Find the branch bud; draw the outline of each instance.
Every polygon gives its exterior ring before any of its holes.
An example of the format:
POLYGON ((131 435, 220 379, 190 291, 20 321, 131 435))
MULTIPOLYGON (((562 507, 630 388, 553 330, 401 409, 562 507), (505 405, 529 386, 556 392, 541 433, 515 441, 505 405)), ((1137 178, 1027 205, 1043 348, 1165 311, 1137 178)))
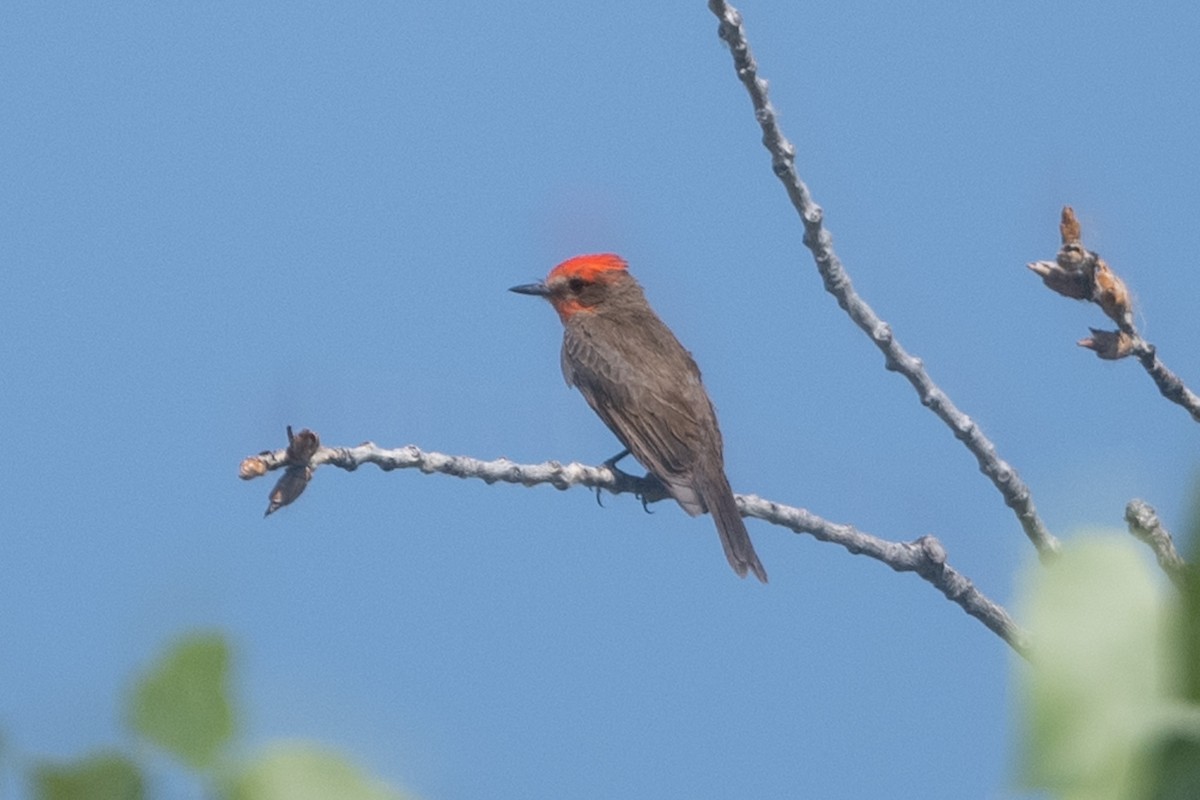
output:
POLYGON ((249 456, 242 461, 239 467, 239 477, 244 480, 250 480, 265 475, 267 471, 266 463, 258 456, 249 456))
POLYGON ((1089 299, 1091 295, 1091 276, 1087 270, 1063 265, 1063 260, 1060 256, 1059 262, 1038 261, 1027 264, 1027 267, 1039 275, 1047 287, 1059 294, 1073 299, 1084 300, 1089 299))
POLYGON ((1123 331, 1107 331, 1090 328, 1092 336, 1079 341, 1078 345, 1094 351, 1101 359, 1110 360, 1117 360, 1130 355, 1133 349, 1133 338, 1127 333, 1123 331))
POLYGON ((319 436, 306 428, 296 435, 288 425, 287 432, 289 442, 285 457, 286 469, 269 495, 269 505, 264 516, 268 516, 283 507, 295 501, 303 492, 314 475, 314 470, 309 463, 320 447, 319 436))
POLYGON ((1129 292, 1122 279, 1113 272, 1104 260, 1097 258, 1094 279, 1095 285, 1093 299, 1102 309, 1106 315, 1116 323, 1124 331, 1132 330, 1132 312, 1129 292))
POLYGON ((1081 242, 1081 227, 1077 219, 1071 206, 1064 206, 1061 213, 1060 230, 1061 237, 1064 247, 1069 244, 1077 244, 1081 242))

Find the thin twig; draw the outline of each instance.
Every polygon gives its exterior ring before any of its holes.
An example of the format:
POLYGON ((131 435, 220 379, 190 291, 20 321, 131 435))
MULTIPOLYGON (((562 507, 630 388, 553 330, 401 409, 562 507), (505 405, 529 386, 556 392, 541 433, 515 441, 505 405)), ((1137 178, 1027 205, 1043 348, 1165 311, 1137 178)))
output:
POLYGON ((1161 568, 1180 590, 1185 588, 1188 565, 1176 549, 1171 535, 1162 524, 1154 508, 1141 499, 1133 499, 1127 505, 1125 511, 1125 519, 1131 534, 1148 545, 1153 551, 1161 568))
POLYGON ((1187 387, 1179 377, 1158 358, 1156 348, 1137 334, 1134 340, 1132 353, 1152 379, 1162 395, 1188 412, 1195 421, 1200 422, 1200 398, 1187 387))
MULTIPOLYGON (((895 542, 869 535, 849 525, 833 523, 803 509, 780 504, 752 495, 737 495, 741 513, 838 545, 855 554, 862 554, 879 561, 900 572, 914 572, 1024 655, 1029 639, 1004 608, 984 595, 972 582, 946 563, 946 550, 933 536, 924 536, 912 542, 895 542)), ((546 483, 562 490, 577 486, 606 490, 614 494, 630 493, 649 499, 662 499, 661 485, 608 467, 552 461, 535 464, 520 464, 504 458, 489 461, 425 451, 412 445, 386 450, 368 442, 354 447, 319 447, 305 463, 309 469, 328 464, 351 472, 364 464, 373 464, 386 471, 409 468, 459 477, 532 486, 546 483)), ((241 475, 245 480, 263 476, 269 471, 293 468, 293 460, 286 449, 252 455, 242 462, 241 475)))
POLYGON ((999 457, 993 444, 967 415, 959 410, 929 376, 920 359, 909 354, 896 340, 891 329, 855 291, 843 266, 833 249, 831 233, 823 226, 823 211, 812 199, 808 188, 799 177, 795 168, 795 149, 783 134, 768 96, 766 81, 758 76, 757 66, 746 37, 740 12, 721 0, 710 0, 709 9, 720 19, 718 35, 730 48, 737 74, 749 93, 757 120, 763 132, 763 144, 770 153, 774 172, 783 184, 793 205, 800 215, 805 229, 804 242, 812 253, 827 290, 884 355, 886 368, 904 376, 916 390, 921 403, 935 413, 976 458, 980 469, 990 480, 1016 515, 1025 533, 1043 558, 1058 552, 1059 544, 1038 516, 1030 491, 1013 467, 999 457))

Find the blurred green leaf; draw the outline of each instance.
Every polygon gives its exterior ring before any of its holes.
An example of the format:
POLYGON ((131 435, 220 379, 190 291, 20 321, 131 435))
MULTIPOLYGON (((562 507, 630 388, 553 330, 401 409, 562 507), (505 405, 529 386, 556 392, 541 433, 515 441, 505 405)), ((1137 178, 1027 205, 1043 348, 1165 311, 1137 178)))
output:
MULTIPOLYGON (((1200 573, 1193 564, 1186 570, 1179 618, 1175 632, 1177 640, 1176 654, 1181 680, 1182 695, 1187 711, 1193 719, 1191 730, 1166 731, 1152 751, 1150 761, 1153 783, 1147 796, 1156 800, 1193 800, 1200 797, 1200 722, 1195 721, 1200 714, 1200 573)), ((1200 549, 1200 483, 1193 489, 1190 520, 1181 549, 1195 558, 1200 549)))
POLYGON ((1166 737, 1154 750, 1150 758, 1151 787, 1146 796, 1155 800, 1195 800, 1200 797, 1200 739, 1183 735, 1176 734, 1166 737))
POLYGON ((229 800, 404 800, 409 796, 391 789, 383 783, 368 776, 334 752, 304 742, 284 742, 273 745, 261 756, 247 763, 233 780, 228 796, 229 800))
POLYGON ((125 756, 115 753, 101 753, 77 761, 64 764, 41 763, 35 766, 32 774, 34 795, 37 800, 140 800, 144 796, 142 779, 138 768, 125 756))
POLYGON ((1130 797, 1145 781, 1146 744, 1167 715, 1172 664, 1166 644, 1169 626, 1160 591, 1142 555, 1125 537, 1091 537, 1070 544, 1057 560, 1036 568, 1028 582, 1025 606, 1033 641, 1023 687, 1026 733, 1023 757, 1024 777, 1031 786, 1059 790, 1063 796, 1094 799, 1130 797))
POLYGON ((1185 542, 1181 542, 1183 551, 1191 554, 1192 564, 1186 571, 1187 576, 1180 625, 1181 648, 1180 661, 1182 665, 1184 696, 1193 703, 1200 703, 1200 571, 1196 568, 1194 560, 1200 552, 1200 483, 1193 489, 1191 516, 1185 542))
POLYGON ((1200 573, 1193 564, 1185 572, 1186 578, 1178 630, 1179 644, 1179 660, 1182 673, 1183 690, 1185 698, 1194 703, 1200 703, 1200 573))
POLYGON ((229 648, 220 633, 194 633, 186 636, 169 649, 136 685, 129 699, 127 713, 130 726, 141 737, 165 749, 193 768, 204 769, 212 766, 221 749, 233 736, 233 714, 228 692, 229 648))

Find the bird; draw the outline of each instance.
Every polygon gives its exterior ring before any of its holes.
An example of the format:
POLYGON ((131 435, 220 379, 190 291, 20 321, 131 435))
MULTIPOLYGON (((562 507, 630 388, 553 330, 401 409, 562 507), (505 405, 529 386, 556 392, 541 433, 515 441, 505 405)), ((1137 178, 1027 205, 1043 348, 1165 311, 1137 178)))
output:
POLYGON ((567 384, 579 390, 589 405, 626 449, 605 464, 611 465, 630 452, 690 516, 711 512, 729 565, 741 578, 752 572, 764 584, 768 577, 755 551, 724 469, 723 442, 714 408, 693 357, 649 305, 641 286, 629 271, 626 261, 612 252, 575 256, 555 266, 543 281, 511 287, 512 292, 548 299, 564 327, 560 364, 567 384))

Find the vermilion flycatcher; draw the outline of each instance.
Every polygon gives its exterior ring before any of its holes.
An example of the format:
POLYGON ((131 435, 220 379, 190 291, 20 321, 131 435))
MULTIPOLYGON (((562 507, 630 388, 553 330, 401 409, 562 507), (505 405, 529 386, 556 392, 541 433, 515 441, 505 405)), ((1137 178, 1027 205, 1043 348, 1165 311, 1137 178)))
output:
POLYGON ((722 439, 714 410, 694 360, 647 303, 642 288, 629 273, 625 261, 612 253, 578 256, 555 266, 544 282, 515 286, 510 291, 547 298, 565 326, 561 358, 566 383, 579 389, 591 407, 628 450, 656 477, 689 515, 712 512, 727 559, 740 577, 751 571, 764 584, 768 578, 756 554, 724 471, 722 439))

